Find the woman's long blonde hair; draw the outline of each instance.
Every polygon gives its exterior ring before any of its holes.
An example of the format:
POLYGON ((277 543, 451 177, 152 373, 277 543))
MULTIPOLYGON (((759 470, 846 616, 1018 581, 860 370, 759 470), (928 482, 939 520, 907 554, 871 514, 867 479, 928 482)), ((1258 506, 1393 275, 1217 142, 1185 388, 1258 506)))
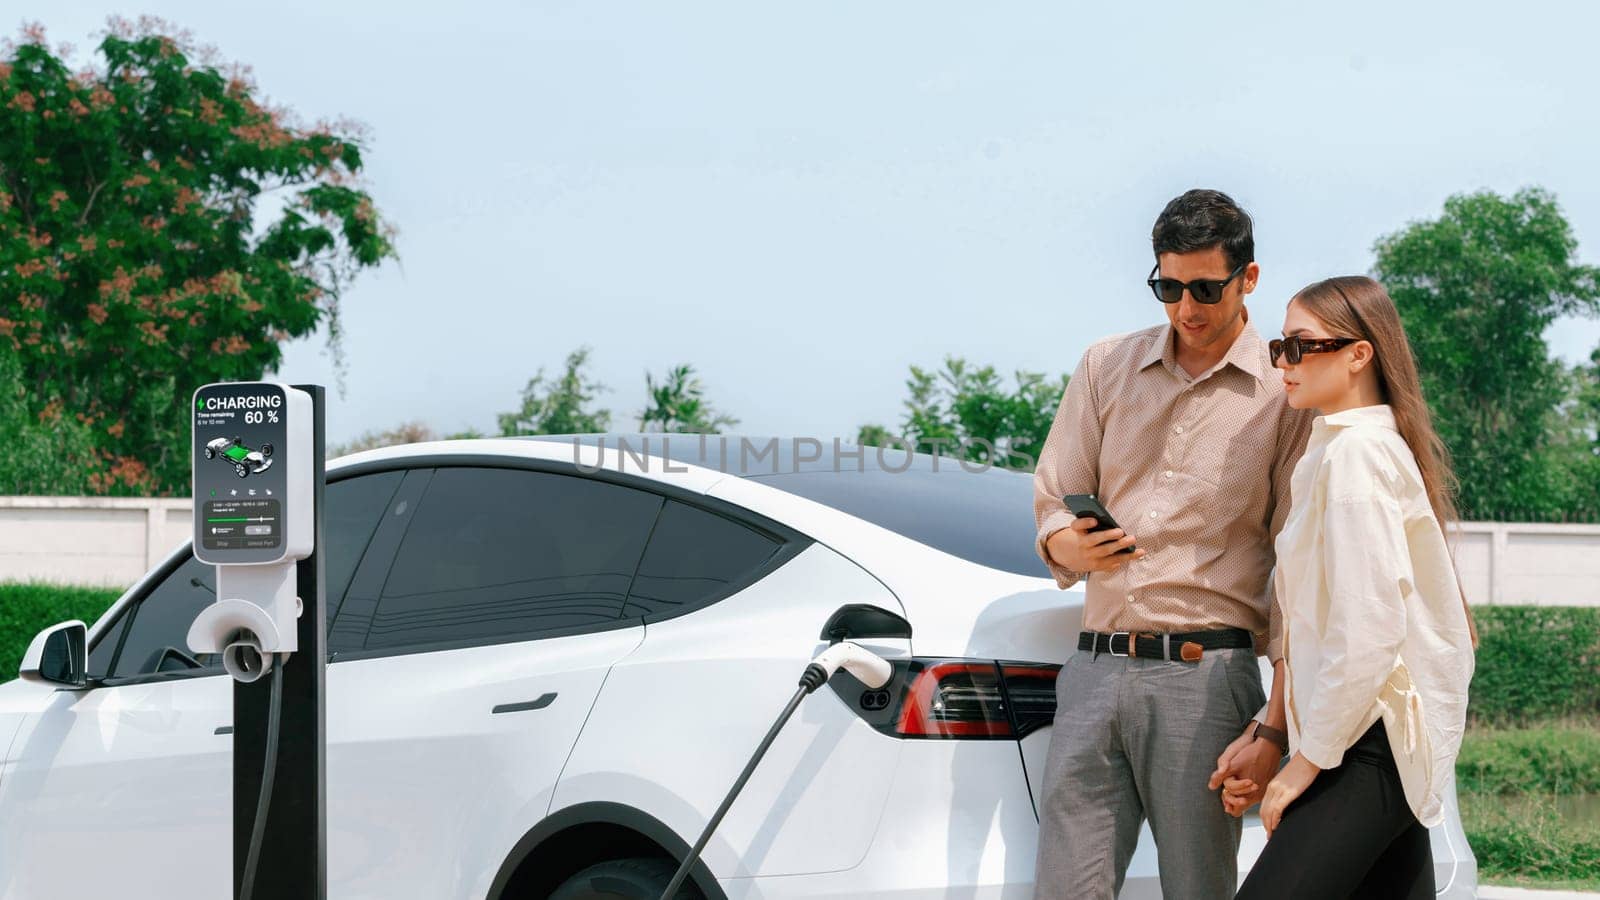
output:
MULTIPOLYGON (((1366 276, 1338 276, 1311 284, 1299 291, 1290 302, 1298 302, 1330 330, 1331 336, 1361 339, 1372 344, 1382 400, 1392 408, 1399 431, 1414 455, 1433 512, 1442 529, 1449 529, 1460 520, 1454 497, 1457 486, 1448 449, 1437 434, 1423 392, 1415 358, 1394 303, 1380 283, 1366 276)), ((1463 590, 1462 599, 1474 648, 1478 646, 1478 633, 1463 590)))

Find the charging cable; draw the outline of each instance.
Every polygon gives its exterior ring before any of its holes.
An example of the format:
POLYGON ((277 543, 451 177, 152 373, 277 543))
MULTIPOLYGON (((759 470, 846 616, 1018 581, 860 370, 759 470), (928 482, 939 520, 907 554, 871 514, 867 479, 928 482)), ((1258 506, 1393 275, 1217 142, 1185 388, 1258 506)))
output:
POLYGON ((278 750, 281 715, 283 670, 288 653, 268 656, 266 661, 273 664, 266 745, 259 796, 239 894, 240 900, 250 900, 254 890, 257 870, 273 786, 278 750))
POLYGON ((843 641, 834 644, 808 664, 799 681, 799 688, 765 736, 735 783, 662 894, 660 900, 671 900, 690 872, 713 833, 724 817, 776 737, 807 695, 826 683, 838 668, 844 668, 871 689, 879 689, 888 683, 893 673, 890 663, 853 642, 843 641))

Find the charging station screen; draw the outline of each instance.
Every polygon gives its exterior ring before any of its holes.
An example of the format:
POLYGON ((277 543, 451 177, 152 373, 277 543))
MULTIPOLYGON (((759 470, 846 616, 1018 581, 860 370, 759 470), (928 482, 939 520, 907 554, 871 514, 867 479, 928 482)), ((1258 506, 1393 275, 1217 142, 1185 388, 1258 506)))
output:
POLYGON ((273 499, 205 500, 201 528, 202 545, 208 549, 257 548, 278 548, 282 540, 282 509, 280 501, 273 499))
POLYGON ((195 532, 196 555, 211 563, 260 563, 276 561, 285 552, 285 509, 287 485, 289 407, 282 387, 260 382, 208 385, 196 393, 193 412, 195 532))

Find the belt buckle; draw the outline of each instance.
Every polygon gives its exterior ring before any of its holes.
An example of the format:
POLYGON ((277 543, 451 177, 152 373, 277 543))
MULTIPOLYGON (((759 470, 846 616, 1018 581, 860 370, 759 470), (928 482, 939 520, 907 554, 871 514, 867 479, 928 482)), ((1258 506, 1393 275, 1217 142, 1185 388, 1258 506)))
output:
POLYGON ((1127 657, 1131 654, 1126 651, 1122 654, 1116 654, 1114 650, 1114 638, 1119 635, 1127 636, 1129 638, 1128 649, 1132 650, 1132 641, 1131 632, 1113 632, 1108 641, 1108 653, 1115 657, 1127 657))

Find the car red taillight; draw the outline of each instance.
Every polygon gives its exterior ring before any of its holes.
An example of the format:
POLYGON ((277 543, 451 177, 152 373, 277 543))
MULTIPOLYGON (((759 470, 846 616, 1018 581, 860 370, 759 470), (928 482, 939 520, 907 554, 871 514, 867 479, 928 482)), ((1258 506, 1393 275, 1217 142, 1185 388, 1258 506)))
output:
POLYGON ((902 738, 919 739, 1018 739, 1051 723, 1055 710, 1055 679, 1061 667, 1054 665, 962 659, 914 659, 893 661, 894 676, 883 690, 870 691, 846 673, 836 674, 830 683, 841 698, 879 731, 902 738))

